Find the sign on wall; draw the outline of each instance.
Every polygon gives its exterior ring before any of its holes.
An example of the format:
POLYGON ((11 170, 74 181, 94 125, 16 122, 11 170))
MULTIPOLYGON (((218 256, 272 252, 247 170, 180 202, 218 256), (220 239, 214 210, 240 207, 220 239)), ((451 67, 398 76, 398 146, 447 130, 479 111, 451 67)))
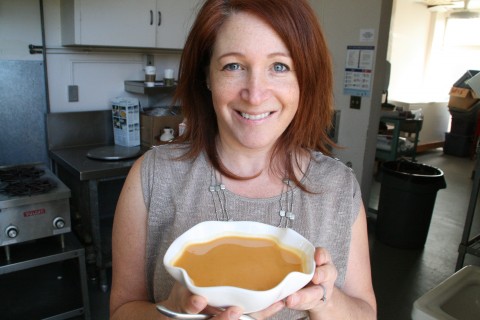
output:
POLYGON ((373 73, 374 50, 375 46, 347 46, 347 52, 345 69, 344 90, 345 95, 368 97, 371 95, 371 85, 373 73))

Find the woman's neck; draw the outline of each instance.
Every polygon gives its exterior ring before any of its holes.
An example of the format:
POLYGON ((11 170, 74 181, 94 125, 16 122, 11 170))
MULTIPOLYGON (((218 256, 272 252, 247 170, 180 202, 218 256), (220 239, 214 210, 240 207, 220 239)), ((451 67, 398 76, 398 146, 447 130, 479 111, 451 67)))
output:
MULTIPOLYGON (((217 141, 217 150, 220 162, 229 171, 235 175, 242 177, 250 177, 258 175, 262 175, 272 173, 270 172, 271 162, 271 156, 272 152, 271 149, 254 149, 243 148, 240 150, 227 144, 222 144, 219 138, 217 141)), ((284 168, 284 159, 281 164, 279 159, 275 159, 273 160, 279 162, 281 168, 284 168)))

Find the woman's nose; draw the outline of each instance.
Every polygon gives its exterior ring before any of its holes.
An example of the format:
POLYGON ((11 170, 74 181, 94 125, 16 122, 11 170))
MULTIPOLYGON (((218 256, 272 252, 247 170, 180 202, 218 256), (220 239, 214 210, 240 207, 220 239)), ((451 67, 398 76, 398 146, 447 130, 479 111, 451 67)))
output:
POLYGON ((270 84, 268 80, 268 75, 267 75, 260 71, 261 72, 251 72, 241 93, 241 97, 251 105, 260 105, 270 97, 271 93, 270 88, 271 90, 270 84))

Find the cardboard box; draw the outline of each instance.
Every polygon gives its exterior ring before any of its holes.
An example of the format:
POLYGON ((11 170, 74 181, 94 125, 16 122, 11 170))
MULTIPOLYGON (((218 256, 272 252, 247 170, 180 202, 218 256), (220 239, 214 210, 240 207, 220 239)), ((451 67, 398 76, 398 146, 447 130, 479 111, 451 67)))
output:
POLYGON ((451 89, 449 94, 450 96, 448 105, 450 109, 451 108, 459 110, 467 110, 471 108, 475 104, 478 102, 480 97, 475 92, 469 85, 469 81, 474 78, 479 74, 479 71, 473 70, 469 70, 456 81, 451 89))
POLYGON ((158 116, 150 115, 146 113, 140 113, 141 140, 141 145, 144 146, 149 147, 166 143, 159 140, 159 136, 163 133, 163 128, 168 127, 174 129, 174 136, 177 137, 178 135, 179 124, 183 121, 183 115, 170 115, 158 116))
POLYGON ((116 98, 112 100, 112 116, 114 139, 115 144, 128 147, 140 145, 140 127, 139 118, 140 108, 138 99, 130 98, 116 98))
POLYGON ((466 88, 452 87, 449 94, 450 96, 448 104, 449 108, 451 108, 463 110, 467 110, 471 108, 478 100, 474 94, 473 90, 466 88))

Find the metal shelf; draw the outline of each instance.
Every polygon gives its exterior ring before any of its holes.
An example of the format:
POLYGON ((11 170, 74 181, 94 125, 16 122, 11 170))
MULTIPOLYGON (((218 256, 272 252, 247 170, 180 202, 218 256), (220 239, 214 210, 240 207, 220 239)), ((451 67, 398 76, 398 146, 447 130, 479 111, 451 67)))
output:
POLYGON ((85 263, 85 251, 83 247, 73 234, 67 233, 59 236, 44 238, 29 242, 12 245, 12 260, 6 260, 6 257, 0 256, 0 291, 3 297, 8 297, 9 300, 4 299, 5 304, 0 307, 0 314, 10 319, 31 318, 44 319, 68 319, 75 316, 83 316, 85 320, 90 319, 90 312, 87 279, 85 263), (25 301, 28 301, 28 305, 25 309, 25 301))
POLYGON ((154 86, 146 86, 144 81, 138 81, 128 80, 124 82, 125 91, 132 93, 136 93, 150 95, 165 93, 172 93, 175 89, 177 85, 169 86, 165 86, 163 81, 157 81, 154 86))
MULTIPOLYGON (((397 117, 387 117, 385 116, 380 119, 381 122, 392 124, 394 127, 392 134, 391 150, 376 149, 376 158, 381 161, 392 161, 396 160, 399 156, 411 156, 413 161, 415 161, 416 155, 416 151, 419 139, 419 134, 422 128, 423 120, 419 120, 409 119, 397 117), (411 150, 405 151, 399 151, 398 146, 400 134, 402 132, 404 132, 415 135, 413 139, 413 146, 411 150)), ((408 139, 412 140, 411 138, 408 139)))

